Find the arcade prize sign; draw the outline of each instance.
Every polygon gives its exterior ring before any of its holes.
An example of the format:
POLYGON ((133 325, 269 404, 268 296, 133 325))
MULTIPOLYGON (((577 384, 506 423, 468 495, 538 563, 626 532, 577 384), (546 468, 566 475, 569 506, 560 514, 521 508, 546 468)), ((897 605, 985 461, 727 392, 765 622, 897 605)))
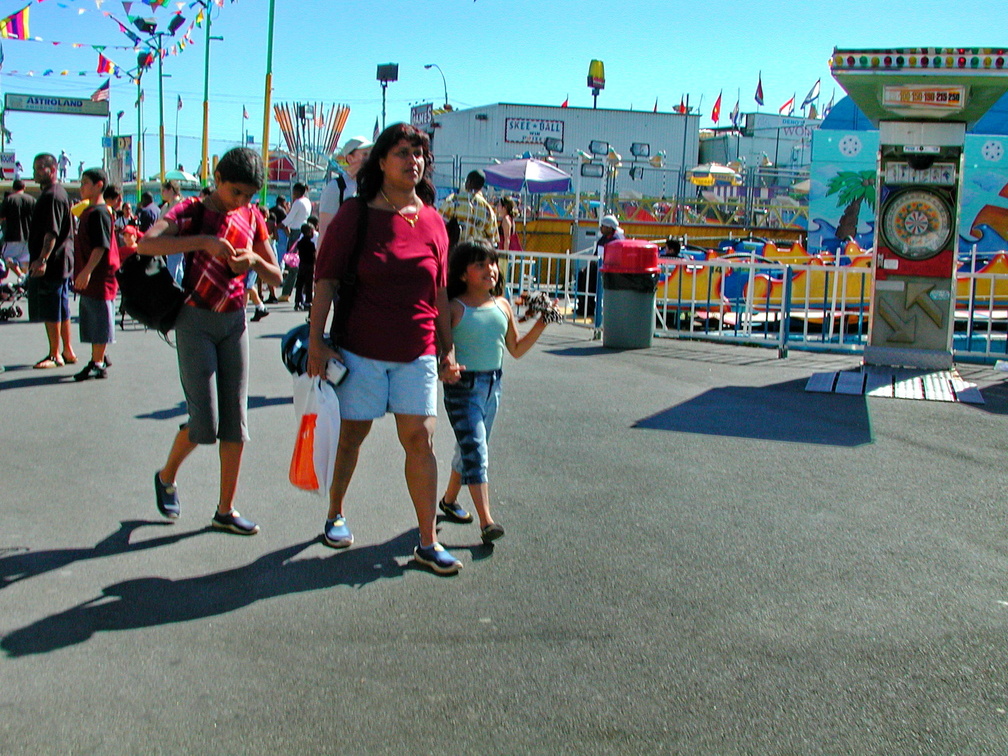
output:
POLYGON ((563 143, 565 122, 562 120, 510 117, 505 119, 505 142, 542 145, 546 138, 557 139, 563 143))
POLYGON ((961 85, 935 85, 905 84, 883 86, 882 107, 896 115, 925 118, 940 118, 962 111, 966 105, 967 89, 961 85))

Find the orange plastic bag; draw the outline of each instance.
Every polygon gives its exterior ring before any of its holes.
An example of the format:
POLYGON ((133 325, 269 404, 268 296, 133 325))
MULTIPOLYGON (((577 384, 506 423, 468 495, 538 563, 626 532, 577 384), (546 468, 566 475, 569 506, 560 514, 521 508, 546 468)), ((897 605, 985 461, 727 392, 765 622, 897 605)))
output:
POLYGON ((331 486, 340 430, 340 419, 338 398, 332 385, 320 378, 300 375, 293 378, 294 407, 297 426, 297 432, 289 472, 289 480, 295 487, 324 496, 331 486))
POLYGON ((319 483, 315 469, 314 453, 315 431, 317 420, 317 413, 302 414, 300 421, 300 425, 294 448, 289 471, 289 480, 296 487, 304 490, 319 491, 319 483))

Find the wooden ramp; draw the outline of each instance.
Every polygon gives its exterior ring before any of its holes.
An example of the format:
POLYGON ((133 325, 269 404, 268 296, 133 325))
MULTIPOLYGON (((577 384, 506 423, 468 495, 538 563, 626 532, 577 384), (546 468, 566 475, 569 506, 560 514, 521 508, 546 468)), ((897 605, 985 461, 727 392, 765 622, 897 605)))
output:
POLYGON ((899 368, 865 366, 858 370, 815 374, 810 377, 804 389, 809 392, 860 395, 875 397, 984 404, 984 400, 977 386, 963 380, 956 370, 946 371, 928 371, 899 368))

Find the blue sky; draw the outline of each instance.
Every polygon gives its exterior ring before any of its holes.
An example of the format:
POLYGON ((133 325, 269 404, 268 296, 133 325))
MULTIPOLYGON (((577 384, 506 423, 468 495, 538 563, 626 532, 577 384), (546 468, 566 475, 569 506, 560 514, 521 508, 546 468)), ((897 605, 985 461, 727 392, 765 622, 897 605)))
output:
MULTIPOLYGON (((387 89, 387 121, 408 120, 410 104, 444 100, 444 84, 436 69, 424 70, 424 64, 437 63, 444 73, 450 102, 458 109, 498 102, 592 106, 586 79, 589 61, 597 58, 605 63, 606 85, 598 100, 599 107, 671 110, 687 92, 708 126, 715 98, 723 91, 721 126, 739 97, 742 112, 757 110, 753 95, 761 71, 766 111, 774 111, 794 94, 800 102, 819 78, 823 81, 820 105, 843 94, 830 76, 827 62, 834 47, 975 46, 1008 45, 997 2, 970 0, 833 0, 736 0, 611 2, 607 0, 375 0, 365 3, 336 0, 275 0, 273 100, 347 103, 352 111, 341 141, 355 134, 370 134, 381 111, 381 89, 375 78, 377 63, 399 63, 399 79, 387 89)), ((3 40, 4 59, 0 87, 4 92, 87 97, 106 79, 96 73, 97 45, 108 45, 105 55, 125 68, 135 67, 136 52, 112 47, 131 44, 105 12, 127 21, 121 0, 32 0, 30 7, 30 33, 44 42, 3 40)), ((227 0, 214 13, 212 32, 225 38, 211 46, 210 120, 214 152, 240 141, 243 126, 261 140, 266 63, 268 0, 227 0)), ((174 135, 177 112, 181 163, 194 171, 201 150, 204 31, 196 28, 192 47, 164 60, 166 133, 174 135)), ((68 150, 75 164, 101 164, 102 119, 13 113, 6 120, 19 160, 27 166, 36 152, 68 150)), ((124 110, 122 133, 136 133, 135 87, 126 79, 112 79, 111 110, 124 110)), ((157 134, 156 75, 145 76, 144 119, 148 134, 157 134)), ((188 20, 195 14, 184 1, 154 11, 135 0, 131 14, 157 17, 162 29, 179 6, 188 20)), ((0 17, 19 11, 29 0, 0 0, 0 17)), ((157 172, 156 142, 147 141, 146 174, 157 172)), ((169 135, 166 160, 174 162, 174 140, 169 135)), ((274 121, 271 144, 281 137, 274 121)))

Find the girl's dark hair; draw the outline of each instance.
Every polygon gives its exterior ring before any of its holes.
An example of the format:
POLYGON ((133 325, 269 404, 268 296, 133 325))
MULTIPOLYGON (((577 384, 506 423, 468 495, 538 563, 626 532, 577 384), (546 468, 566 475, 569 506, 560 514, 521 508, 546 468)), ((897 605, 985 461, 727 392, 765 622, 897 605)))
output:
POLYGON ((265 175, 262 160, 258 152, 246 147, 236 147, 231 149, 222 156, 215 170, 221 181, 247 184, 260 190, 265 181, 265 175))
MULTIPOLYGON (((461 243, 455 246, 450 254, 448 271, 447 294, 449 299, 456 298, 466 291, 467 285, 463 278, 469 265, 475 262, 481 262, 485 260, 499 264, 499 257, 497 251, 487 242, 480 240, 475 240, 461 243)), ((501 276, 492 292, 493 296, 502 296, 504 291, 503 276, 501 276)))
POLYGON ((515 208, 515 204, 513 200, 509 197, 503 194, 498 201, 504 209, 506 214, 510 217, 513 217, 514 212, 515 208))
POLYGON ((175 193, 179 195, 181 191, 179 181, 173 180, 166 180, 162 185, 162 191, 167 189, 171 189, 175 193))
POLYGON ((369 202, 377 196, 382 187, 384 176, 379 162, 385 158, 395 145, 404 140, 414 147, 422 147, 425 165, 423 174, 416 188, 417 194, 426 205, 434 205, 436 198, 436 192, 432 181, 433 169, 433 159, 428 135, 408 123, 396 123, 388 127, 381 133, 371 149, 370 155, 358 173, 358 194, 365 202, 369 202))

